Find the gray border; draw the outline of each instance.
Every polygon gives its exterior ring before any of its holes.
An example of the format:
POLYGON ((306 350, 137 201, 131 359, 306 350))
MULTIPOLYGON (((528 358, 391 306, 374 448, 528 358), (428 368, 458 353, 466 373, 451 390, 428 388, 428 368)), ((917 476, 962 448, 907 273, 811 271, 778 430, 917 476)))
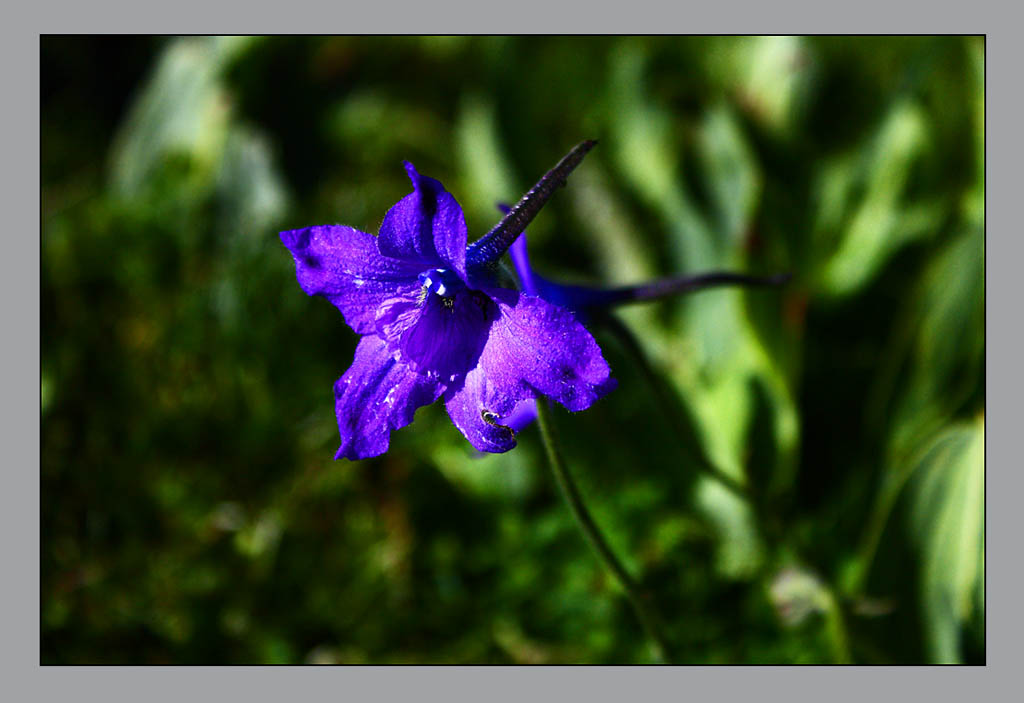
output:
POLYGON ((0 282, 0 309, 8 341, 3 346, 3 412, 4 444, 15 451, 5 453, 3 476, 0 545, 6 564, 0 615, 7 626, 0 645, 0 661, 17 665, 22 671, 38 663, 40 647, 39 472, 40 408, 40 278, 39 99, 39 37, 24 33, 0 40, 0 58, 8 108, 3 127, 3 196, 7 244, 14 247, 5 251, 0 282))
POLYGON ((5 435, 16 438, 14 454, 5 456, 3 553, 6 557, 3 654, 6 690, 45 700, 71 696, 112 700, 180 700, 183 695, 276 699, 317 694, 387 701, 403 696, 519 701, 527 693, 620 700, 638 695, 659 698, 757 698, 771 693, 788 699, 862 699, 867 695, 959 700, 1014 689, 1015 636, 1021 623, 1019 559, 1000 559, 1019 551, 1010 502, 1020 495, 1020 462, 1003 439, 1017 428, 1013 391, 1020 388, 1019 375, 1008 377, 1023 354, 1018 326, 997 323, 1020 318, 1011 268, 1024 259, 1005 203, 1017 200, 1019 142, 1012 141, 1022 117, 1019 102, 1019 40, 1008 35, 1019 23, 1009 11, 997 12, 995 3, 937 4, 866 1, 834 6, 784 0, 741 8, 722 2, 670 8, 655 0, 608 7, 560 7, 549 2, 428 4, 361 3, 352 7, 332 5, 325 14, 298 9, 304 2, 260 7, 201 0, 142 7, 138 3, 98 1, 56 8, 50 3, 18 8, 17 18, 11 11, 0 47, 8 109, 5 134, 4 193, 7 239, 16 249, 7 251, 2 300, 5 326, 17 344, 5 345, 5 435), (39 32, 298 32, 332 30, 351 33, 626 32, 818 31, 975 33, 1006 28, 1005 36, 988 39, 989 92, 988 127, 997 146, 988 165, 992 226, 994 250, 987 273, 989 377, 999 379, 987 392, 991 431, 987 449, 989 476, 988 548, 987 601, 998 615, 988 619, 988 668, 678 668, 488 668, 377 667, 318 670, 299 668, 39 668, 39 425, 33 409, 39 401, 39 298, 39 245, 28 233, 39 232, 39 141, 39 32))
POLYGON ((581 1, 523 0, 435 0, 420 4, 409 0, 320 4, 306 0, 290 0, 286 4, 242 5, 224 0, 188 0, 171 3, 145 3, 128 0, 97 0, 87 3, 47 3, 30 9, 39 14, 30 31, 53 33, 102 33, 215 34, 219 33, 451 34, 670 34, 861 33, 978 34, 1004 25, 995 20, 997 0, 977 0, 969 4, 898 0, 860 0, 854 3, 823 3, 818 0, 776 0, 770 3, 731 0, 668 6, 661 0, 631 0, 627 3, 586 3, 581 1))
POLYGON ((984 689, 993 685, 991 672, 981 668, 915 667, 911 668, 689 667, 369 667, 337 668, 281 667, 201 668, 187 667, 147 668, 100 667, 96 668, 46 668, 31 685, 42 700, 55 700, 57 695, 92 693, 103 700, 177 701, 198 694, 199 700, 246 700, 251 699, 280 701, 319 693, 331 699, 367 701, 419 700, 464 700, 519 703, 532 694, 544 700, 576 701, 685 700, 770 700, 862 702, 869 697, 884 701, 905 699, 962 701, 985 694, 984 689))

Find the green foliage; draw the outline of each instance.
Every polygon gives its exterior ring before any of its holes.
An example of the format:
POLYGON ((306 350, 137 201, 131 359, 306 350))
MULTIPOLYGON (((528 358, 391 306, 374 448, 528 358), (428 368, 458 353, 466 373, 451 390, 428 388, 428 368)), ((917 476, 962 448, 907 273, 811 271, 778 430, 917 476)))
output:
POLYGON ((969 621, 977 608, 983 607, 984 537, 984 439, 983 420, 979 418, 973 425, 956 425, 939 435, 926 449, 923 457, 915 470, 914 482, 909 486, 912 501, 908 530, 921 554, 922 568, 922 603, 929 655, 935 661, 950 663, 961 661, 960 626, 969 621))
POLYGON ((477 456, 438 407, 423 408, 383 457, 355 463, 331 461, 337 440, 331 386, 350 361, 356 339, 329 302, 302 295, 278 230, 336 221, 376 232, 387 207, 408 191, 402 159, 444 182, 464 206, 472 237, 497 222, 496 201, 513 201, 579 139, 602 141, 530 228, 533 264, 552 279, 620 284, 709 269, 794 273, 784 290, 717 290, 620 311, 642 355, 620 329, 593 323, 620 387, 584 414, 554 413, 565 456, 598 525, 658 608, 676 658, 682 663, 984 662, 984 44, 980 38, 668 38, 124 38, 44 37, 42 44, 41 660, 45 663, 644 663, 652 660, 644 634, 623 592, 594 558, 557 491, 535 426, 508 455, 477 456), (707 474, 707 465, 748 488, 753 500, 741 499, 707 474))

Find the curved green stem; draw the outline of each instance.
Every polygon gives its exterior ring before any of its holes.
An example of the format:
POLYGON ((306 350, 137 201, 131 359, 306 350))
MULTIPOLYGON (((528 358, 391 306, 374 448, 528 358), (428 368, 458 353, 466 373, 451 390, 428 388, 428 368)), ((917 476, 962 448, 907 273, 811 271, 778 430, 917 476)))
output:
POLYGON ((694 436, 687 423, 680 416, 680 409, 667 392, 665 383, 658 377, 633 333, 614 314, 606 313, 599 316, 600 321, 617 337, 624 349, 635 362, 645 380, 649 384, 662 413, 672 425, 675 432, 682 440, 683 449, 700 470, 723 486, 735 495, 750 504, 754 504, 754 498, 749 488, 714 466, 701 450, 698 438, 694 436))
POLYGON ((916 464, 909 455, 898 455, 888 461, 890 465, 903 466, 903 469, 888 477, 881 487, 871 513, 866 522, 857 551, 857 569, 849 583, 845 584, 849 596, 862 596, 885 528, 890 516, 905 485, 912 475, 916 464))
POLYGON ((613 575, 624 590, 652 644, 656 657, 662 662, 669 662, 667 655, 669 649, 662 633, 660 619, 651 604, 649 595, 643 592, 613 552, 590 514, 558 448, 550 408, 544 398, 538 398, 536 405, 539 425, 548 459, 562 493, 573 515, 589 543, 604 565, 613 575))
MULTIPOLYGON (((761 497, 747 486, 721 471, 706 457, 696 436, 691 429, 692 423, 684 416, 685 410, 668 391, 666 385, 653 368, 637 338, 629 328, 611 312, 602 312, 594 316, 618 339, 624 350, 632 359, 649 385, 663 414, 672 425, 675 432, 682 440, 683 450, 705 475, 714 480, 747 503, 752 511, 762 536, 772 549, 777 549, 782 537, 780 525, 772 519, 767 505, 761 497)), ((834 662, 838 664, 849 664, 853 662, 846 625, 839 599, 831 588, 826 587, 822 604, 826 615, 826 632, 834 662)))
POLYGON ((853 663, 847 632, 840 602, 833 590, 828 588, 826 598, 826 631, 831 645, 833 658, 835 663, 844 665, 853 663))
POLYGON ((605 307, 620 306, 634 303, 649 302, 680 294, 693 293, 717 287, 731 286, 764 287, 780 286, 788 282, 792 277, 789 273, 760 276, 720 271, 716 271, 652 281, 639 285, 622 286, 615 288, 591 288, 580 286, 562 286, 565 292, 579 300, 572 302, 578 307, 605 307))

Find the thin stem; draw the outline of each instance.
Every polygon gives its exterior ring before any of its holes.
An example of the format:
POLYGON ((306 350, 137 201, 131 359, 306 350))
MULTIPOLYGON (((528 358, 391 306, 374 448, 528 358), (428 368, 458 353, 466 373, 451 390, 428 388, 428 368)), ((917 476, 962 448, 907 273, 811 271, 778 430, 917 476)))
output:
POLYGON ((634 608, 645 631, 651 640, 655 655, 662 662, 668 662, 667 653, 669 649, 663 635, 660 620, 649 601, 649 596, 643 592, 613 552, 590 514, 558 448, 550 408, 545 399, 539 397, 536 403, 539 424, 548 459, 563 495, 585 537, 606 568, 611 572, 622 587, 634 608))
POLYGON ((681 445, 691 460, 696 463, 699 469, 741 499, 753 505, 755 501, 748 487, 739 482, 713 465, 700 448, 699 441, 690 428, 690 423, 683 418, 678 403, 671 398, 662 379, 660 379, 652 367, 636 337, 618 318, 611 314, 600 314, 599 319, 619 340, 627 353, 631 356, 649 385, 661 409, 662 415, 666 417, 672 425, 675 434, 682 439, 681 445))
POLYGON ((828 588, 826 596, 826 629, 832 649, 832 655, 835 663, 845 665, 853 663, 845 622, 840 603, 834 592, 828 588))
POLYGON ((672 295, 693 292, 714 287, 727 286, 776 286, 783 285, 791 279, 791 274, 787 273, 768 276, 757 276, 727 272, 710 272, 696 275, 665 279, 637 286, 630 286, 601 290, 596 289, 591 292, 592 300, 591 305, 613 306, 652 300, 672 295))
POLYGON ((868 577, 883 533, 892 511, 905 485, 912 475, 917 464, 903 454, 898 454, 888 462, 892 465, 905 467, 881 485, 878 497, 865 524, 857 552, 857 569, 849 582, 845 584, 848 594, 855 597, 863 595, 868 577))
POLYGON ((586 140, 576 146, 553 168, 542 177, 503 218, 491 231, 470 246, 467 251, 467 267, 479 267, 492 263, 503 255, 559 187, 564 185, 568 176, 581 162, 587 153, 597 144, 597 140, 586 140))
POLYGON ((865 526, 857 552, 857 567, 853 576, 846 585, 850 595, 859 596, 863 595, 869 573, 888 518, 908 474, 897 478, 892 484, 884 487, 865 526))

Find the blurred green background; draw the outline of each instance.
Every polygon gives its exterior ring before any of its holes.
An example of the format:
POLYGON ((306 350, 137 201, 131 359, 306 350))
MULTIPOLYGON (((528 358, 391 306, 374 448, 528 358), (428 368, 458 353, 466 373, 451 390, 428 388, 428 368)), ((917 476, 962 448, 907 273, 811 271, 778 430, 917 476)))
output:
POLYGON ((41 42, 42 213, 41 264, 41 661, 48 664, 351 663, 646 663, 652 655, 628 601, 589 550, 558 493, 533 426, 508 455, 477 456, 439 405, 423 409, 380 459, 333 462, 337 441, 331 384, 349 365, 357 339, 328 301, 303 295, 278 230, 332 222, 376 232, 386 209, 410 190, 401 160, 442 181, 464 206, 472 239, 497 222, 496 201, 514 201, 581 138, 601 141, 530 228, 534 267, 552 279, 613 284, 714 269, 795 274, 785 290, 717 290, 621 311, 678 412, 667 412, 624 345, 594 326, 620 388, 585 413, 555 413, 565 454, 596 518, 665 618, 675 660, 682 663, 984 663, 984 42, 979 37, 547 38, 246 38, 42 37, 41 42), (699 474, 695 453, 752 488, 753 507, 699 474))

